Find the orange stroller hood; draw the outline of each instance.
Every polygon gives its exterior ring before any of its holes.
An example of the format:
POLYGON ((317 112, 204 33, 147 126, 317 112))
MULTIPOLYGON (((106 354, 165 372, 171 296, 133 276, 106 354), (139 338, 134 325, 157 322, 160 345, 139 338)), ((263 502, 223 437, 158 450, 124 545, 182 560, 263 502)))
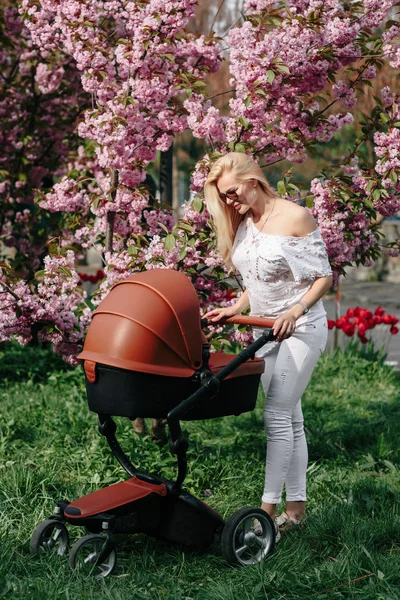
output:
POLYGON ((195 290, 189 278, 181 272, 169 269, 155 269, 135 274, 116 284, 94 312, 92 321, 89 327, 83 350, 77 357, 85 361, 85 370, 88 376, 91 369, 94 377, 95 362, 123 369, 161 375, 181 377, 190 377, 202 364, 202 345, 204 338, 201 330, 199 304, 195 290))

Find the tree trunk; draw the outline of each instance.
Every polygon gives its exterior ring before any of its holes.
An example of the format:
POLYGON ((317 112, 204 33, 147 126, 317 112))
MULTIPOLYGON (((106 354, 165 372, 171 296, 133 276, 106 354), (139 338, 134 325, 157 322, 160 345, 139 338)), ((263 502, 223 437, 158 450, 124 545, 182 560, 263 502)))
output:
MULTIPOLYGON (((113 248, 113 238, 115 218, 116 214, 115 211, 107 211, 107 220, 106 233, 105 248, 106 252, 112 252, 113 248)), ((118 185, 119 176, 117 169, 113 169, 111 176, 111 200, 114 201, 116 196, 118 185)))
POLYGON ((166 152, 161 152, 160 163, 160 198, 161 202, 165 203, 172 207, 173 201, 173 187, 172 183, 173 163, 173 143, 170 147, 166 152))

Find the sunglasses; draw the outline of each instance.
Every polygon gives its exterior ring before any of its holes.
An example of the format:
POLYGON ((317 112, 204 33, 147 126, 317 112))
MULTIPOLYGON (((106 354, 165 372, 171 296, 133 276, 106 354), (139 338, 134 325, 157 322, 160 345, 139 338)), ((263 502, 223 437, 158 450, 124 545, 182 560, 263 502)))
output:
POLYGON ((237 187, 234 189, 229 190, 225 193, 219 193, 219 196, 222 201, 226 203, 227 199, 233 200, 237 200, 238 199, 238 195, 237 193, 238 187, 237 187))

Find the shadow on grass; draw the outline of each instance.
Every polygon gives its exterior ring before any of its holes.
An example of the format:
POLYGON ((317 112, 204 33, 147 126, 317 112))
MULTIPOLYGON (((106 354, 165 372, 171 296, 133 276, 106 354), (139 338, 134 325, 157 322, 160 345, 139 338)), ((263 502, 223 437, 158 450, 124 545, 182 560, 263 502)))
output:
POLYGON ((12 342, 5 342, 0 344, 0 382, 20 382, 30 380, 36 383, 41 382, 46 382, 49 376, 56 371, 61 372, 66 372, 74 370, 74 367, 68 364, 59 356, 55 354, 53 350, 39 346, 22 345, 12 342))

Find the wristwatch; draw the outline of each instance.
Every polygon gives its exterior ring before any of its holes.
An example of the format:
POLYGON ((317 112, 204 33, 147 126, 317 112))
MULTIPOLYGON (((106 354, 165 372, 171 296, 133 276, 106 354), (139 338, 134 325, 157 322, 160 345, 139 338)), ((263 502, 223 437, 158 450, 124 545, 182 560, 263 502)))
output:
POLYGON ((300 301, 297 302, 297 304, 301 305, 303 309, 303 313, 304 315, 308 313, 309 311, 309 306, 308 308, 307 304, 300 300, 300 301))

